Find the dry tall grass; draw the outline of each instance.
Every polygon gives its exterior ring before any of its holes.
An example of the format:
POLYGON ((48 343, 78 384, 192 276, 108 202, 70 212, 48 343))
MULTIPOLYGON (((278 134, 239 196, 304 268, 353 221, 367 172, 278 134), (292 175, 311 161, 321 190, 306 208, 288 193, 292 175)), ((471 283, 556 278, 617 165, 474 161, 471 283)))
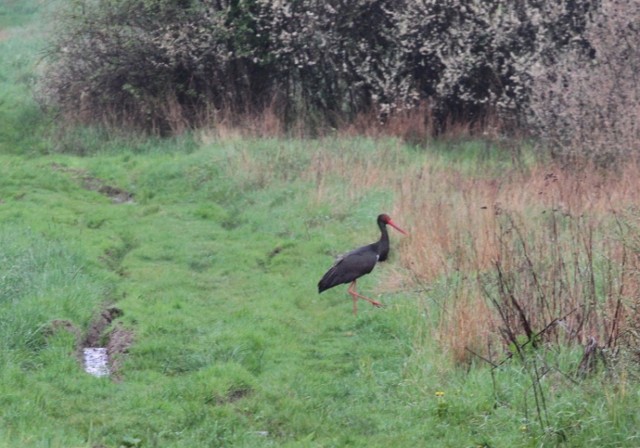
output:
MULTIPOLYGON (((400 241, 400 260, 403 278, 392 280, 392 284, 413 284, 414 289, 445 278, 458 277, 460 283, 449 292, 441 305, 439 325, 433 337, 459 362, 469 362, 474 353, 494 358, 497 353, 488 353, 488 346, 501 351, 497 338, 502 340, 503 346, 550 341, 565 344, 585 344, 592 336, 601 347, 617 348, 619 340, 631 327, 627 325, 639 304, 640 291, 637 275, 640 270, 635 250, 631 247, 634 236, 635 209, 640 200, 640 180, 634 163, 615 173, 602 171, 595 167, 572 170, 562 166, 538 164, 527 169, 513 168, 496 174, 463 172, 447 166, 426 161, 422 164, 408 163, 391 144, 366 158, 346 152, 342 154, 319 150, 312 157, 305 175, 317 184, 317 200, 334 201, 324 179, 333 175, 348 180, 347 199, 355 200, 372 187, 394 191, 396 200, 392 214, 410 229, 411 237, 400 241)), ((425 286, 423 294, 429 296, 429 288, 425 286)))
POLYGON ((399 192, 401 213, 412 217, 411 250, 402 250, 402 261, 414 277, 428 283, 442 276, 462 274, 468 286, 459 291, 453 291, 445 310, 451 316, 440 329, 458 361, 468 361, 470 353, 467 349, 485 343, 487 330, 500 335, 506 344, 552 340, 565 343, 584 343, 592 336, 603 347, 616 348, 619 336, 627 330, 624 325, 625 319, 637 305, 640 291, 637 284, 638 260, 629 243, 628 223, 635 220, 634 209, 639 199, 640 184, 635 167, 631 165, 616 175, 602 173, 592 168, 579 172, 539 165, 528 172, 514 170, 498 178, 486 179, 467 177, 455 172, 431 171, 405 179, 399 192), (487 303, 492 304, 492 312, 487 311, 487 303))

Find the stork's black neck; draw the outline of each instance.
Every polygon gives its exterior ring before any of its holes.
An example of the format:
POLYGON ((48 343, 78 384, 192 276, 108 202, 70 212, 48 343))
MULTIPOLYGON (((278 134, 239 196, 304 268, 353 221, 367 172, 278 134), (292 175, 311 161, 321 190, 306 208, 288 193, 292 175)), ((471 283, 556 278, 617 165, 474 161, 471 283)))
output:
POLYGON ((376 244, 377 253, 379 257, 377 261, 384 261, 387 259, 390 247, 389 242, 389 237, 388 232, 386 226, 386 222, 379 217, 378 218, 377 222, 381 232, 381 236, 379 240, 376 244))

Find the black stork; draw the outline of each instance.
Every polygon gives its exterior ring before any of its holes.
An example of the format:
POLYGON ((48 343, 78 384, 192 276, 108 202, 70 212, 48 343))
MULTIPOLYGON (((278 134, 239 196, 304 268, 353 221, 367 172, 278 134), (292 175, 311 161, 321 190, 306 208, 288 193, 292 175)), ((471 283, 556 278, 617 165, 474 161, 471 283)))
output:
POLYGON ((389 253, 389 238, 386 226, 390 225, 403 234, 407 236, 407 233, 395 224, 387 214, 380 214, 377 218, 377 223, 381 232, 381 237, 377 242, 358 248, 342 255, 337 258, 334 264, 324 275, 318 284, 319 293, 338 285, 349 283, 348 293, 353 297, 353 312, 357 315, 357 303, 358 299, 363 299, 369 302, 376 307, 382 307, 381 303, 361 295, 356 292, 356 283, 357 279, 371 272, 375 266, 377 262, 386 260, 389 253))

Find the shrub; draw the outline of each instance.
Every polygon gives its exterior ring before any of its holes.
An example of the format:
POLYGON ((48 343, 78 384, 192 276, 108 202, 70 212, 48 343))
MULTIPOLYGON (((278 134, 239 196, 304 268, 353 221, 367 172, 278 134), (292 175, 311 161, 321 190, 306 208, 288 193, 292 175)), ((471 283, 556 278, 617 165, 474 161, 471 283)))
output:
POLYGON ((402 65, 408 74, 412 97, 433 98, 441 122, 445 119, 464 122, 481 120, 492 114, 498 114, 506 121, 517 125, 524 112, 528 109, 530 76, 530 66, 537 60, 549 61, 574 39, 580 39, 588 13, 593 7, 594 2, 589 0, 552 2, 527 1, 523 2, 472 0, 423 1, 408 2, 407 7, 398 13, 400 44, 404 59, 402 65))
POLYGON ((481 123, 489 116, 498 115, 517 125, 528 109, 532 63, 540 61, 547 65, 557 62, 565 48, 581 41, 581 36, 596 0, 560 1, 552 5, 535 0, 514 3, 504 0, 356 0, 351 2, 310 0, 273 2, 265 0, 185 0, 174 2, 163 0, 121 0, 111 2, 75 1, 62 12, 48 57, 50 66, 41 91, 45 103, 59 108, 72 121, 125 123, 149 130, 178 132, 212 118, 217 121, 257 115, 271 109, 288 128, 301 122, 308 128, 335 127, 374 110, 384 123, 391 115, 428 104, 424 119, 435 119, 434 131, 442 131, 451 122, 481 123))
POLYGON ((616 160, 626 160, 640 149, 640 128, 637 117, 640 113, 640 34, 640 3, 603 0, 598 12, 588 24, 584 36, 588 44, 588 51, 581 45, 569 45, 566 54, 553 65, 539 65, 532 71, 534 86, 531 104, 532 122, 557 157, 570 161, 587 158, 605 166, 616 160))

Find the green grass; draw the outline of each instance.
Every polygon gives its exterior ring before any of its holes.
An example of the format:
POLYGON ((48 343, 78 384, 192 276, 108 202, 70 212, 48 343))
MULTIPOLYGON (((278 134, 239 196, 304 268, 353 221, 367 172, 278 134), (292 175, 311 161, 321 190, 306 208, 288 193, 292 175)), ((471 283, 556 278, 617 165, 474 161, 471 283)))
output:
MULTIPOLYGON (((266 140, 208 143, 190 152, 160 150, 137 153, 126 150, 88 157, 54 155, 31 158, 10 155, 0 156, 3 286, 2 425, 0 445, 9 446, 337 446, 582 446, 598 439, 598 446, 632 446, 638 418, 633 410, 639 398, 632 385, 606 386, 597 378, 577 385, 555 372, 543 383, 548 409, 541 427, 535 408, 529 368, 511 362, 496 371, 495 390, 489 369, 479 364, 467 370, 453 366, 429 337, 429 322, 420 315, 421 302, 433 307, 446 298, 446 288, 434 288, 433 296, 416 297, 410 293, 383 294, 384 310, 363 305, 355 318, 343 287, 317 295, 316 283, 335 253, 375 239, 375 213, 391 208, 393 197, 375 189, 345 200, 337 208, 334 199, 346 191, 343 182, 336 179, 326 202, 314 200, 315 186, 302 175, 311 160, 306 154, 325 151, 332 154, 348 146, 355 158, 364 153, 398 151, 407 164, 422 156, 392 142, 322 140, 313 142, 266 140), (124 311, 119 323, 135 333, 135 341, 125 360, 119 381, 93 378, 83 373, 74 355, 76 340, 67 331, 43 332, 56 319, 66 319, 85 331, 91 318, 105 303, 113 303, 124 311), (82 186, 88 175, 136 194, 134 204, 114 204, 109 198, 82 186), (274 172, 259 179, 237 171, 248 160, 266 168, 285 160, 292 164, 287 172, 274 172)), ((388 268, 383 265, 360 283, 363 291, 374 292, 388 268)), ((552 360, 567 367, 579 361, 580 353, 568 352, 552 360)))
POLYGON ((38 12, 44 9, 44 3, 35 0, 17 1, 7 0, 0 5, 0 153, 39 153, 47 150, 47 142, 41 137, 47 125, 48 119, 41 111, 34 94, 34 89, 41 53, 46 44, 45 29, 42 22, 38 20, 38 12))
POLYGON ((23 26, 34 21, 34 16, 38 11, 42 5, 42 2, 37 0, 4 0, 0 6, 0 28, 23 26))
POLYGON ((381 169, 370 160, 408 177, 420 166, 450 168, 466 175, 496 176, 511 163, 511 155, 482 142, 437 143, 426 151, 391 140, 329 138, 309 141, 269 139, 208 140, 197 135, 161 140, 108 135, 97 129, 77 129, 49 139, 45 120, 31 96, 35 63, 43 42, 30 2, 5 2, 0 8, 0 25, 11 26, 0 46, 0 447, 275 447, 441 447, 638 446, 640 393, 632 376, 607 377, 603 372, 578 383, 561 373, 574 371, 582 353, 565 348, 531 357, 551 368, 540 384, 546 400, 539 413, 535 406, 531 363, 508 362, 493 372, 481 362, 457 367, 431 337, 441 304, 450 299, 451 278, 439 278, 428 290, 375 294, 397 264, 397 250, 412 250, 410 239, 393 235, 391 266, 381 266, 359 282, 359 288, 386 303, 382 310, 361 303, 359 316, 353 317, 345 285, 317 295, 316 283, 336 254, 376 239, 375 215, 392 210, 397 201, 390 189, 375 184, 381 169), (83 372, 77 357, 78 345, 95 316, 107 306, 117 306, 125 313, 105 331, 121 327, 133 333, 133 342, 115 379, 95 378, 83 372), (101 186, 116 187, 134 194, 132 203, 116 203, 99 191, 101 186), (348 177, 350 170, 374 178, 369 186, 355 188, 348 177))

